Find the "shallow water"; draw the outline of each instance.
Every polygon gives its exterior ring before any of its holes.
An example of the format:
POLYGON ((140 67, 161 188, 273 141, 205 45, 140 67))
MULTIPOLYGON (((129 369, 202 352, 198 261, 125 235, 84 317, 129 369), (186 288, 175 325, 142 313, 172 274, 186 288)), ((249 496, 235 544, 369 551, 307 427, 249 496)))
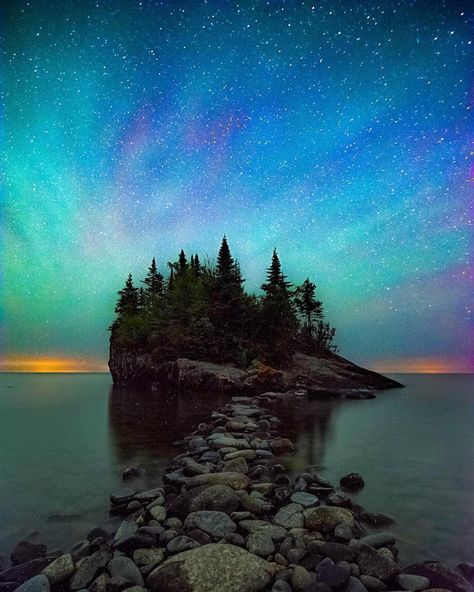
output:
MULTIPOLYGON (((121 485, 121 472, 130 465, 143 465, 145 475, 131 485, 136 488, 154 486, 169 460, 177 452, 172 443, 209 418, 209 413, 225 401, 224 397, 185 395, 164 398, 154 394, 112 393, 110 376, 105 374, 0 374, 0 553, 6 554, 19 539, 37 530, 50 545, 66 547, 84 536, 90 528, 108 519, 108 496, 113 489, 121 485)), ((398 521, 390 530, 397 534, 403 562, 432 558, 454 563, 471 560, 474 555, 474 375, 397 375, 407 388, 382 392, 376 399, 365 401, 314 401, 298 400, 278 405, 274 410, 283 420, 282 432, 295 440, 297 455, 283 459, 294 473, 315 465, 329 479, 336 481, 347 472, 358 471, 365 477, 366 487, 354 498, 369 511, 379 511, 390 515, 398 521)))

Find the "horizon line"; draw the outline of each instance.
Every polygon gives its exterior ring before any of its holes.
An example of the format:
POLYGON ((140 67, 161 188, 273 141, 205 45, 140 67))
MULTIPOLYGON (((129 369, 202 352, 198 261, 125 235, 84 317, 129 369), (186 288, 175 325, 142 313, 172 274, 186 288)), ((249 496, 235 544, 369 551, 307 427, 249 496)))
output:
MULTIPOLYGON (((90 374, 109 373, 108 361, 87 356, 64 356, 55 354, 43 355, 14 354, 0 358, 0 373, 44 373, 73 374, 86 373, 90 374)), ((418 358, 401 358, 361 361, 362 365, 375 372, 393 374, 474 374, 474 369, 469 361, 438 357, 420 357, 418 358)))

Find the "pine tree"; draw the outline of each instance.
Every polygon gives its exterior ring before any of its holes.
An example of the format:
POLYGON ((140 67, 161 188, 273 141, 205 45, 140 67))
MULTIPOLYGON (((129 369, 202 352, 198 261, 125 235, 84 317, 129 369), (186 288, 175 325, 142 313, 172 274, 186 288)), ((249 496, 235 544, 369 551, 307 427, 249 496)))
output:
POLYGON ((294 301, 297 309, 304 319, 304 323, 303 330, 306 336, 309 345, 313 342, 314 335, 313 334, 315 321, 323 319, 322 303, 316 299, 316 285, 307 278, 302 285, 298 286, 294 293, 294 301))
POLYGON ((298 324, 292 300, 291 284, 287 280, 282 271, 281 263, 275 248, 270 266, 267 271, 267 280, 261 287, 264 293, 261 303, 261 315, 260 338, 261 342, 267 345, 268 354, 270 358, 284 360, 292 351, 293 343, 298 324))
POLYGON ((233 360, 237 350, 244 337, 244 329, 246 321, 246 301, 242 285, 243 281, 238 263, 232 257, 226 237, 224 236, 218 253, 215 276, 211 288, 210 318, 217 332, 219 341, 219 347, 223 360, 233 360))
POLYGON ((163 294, 164 283, 164 279, 162 274, 158 272, 155 258, 153 258, 146 277, 143 282, 146 286, 145 292, 150 301, 154 301, 158 298, 163 294))
POLYGON ((115 311, 119 318, 127 316, 136 315, 138 312, 138 298, 139 290, 133 286, 133 281, 132 274, 129 274, 123 289, 118 292, 119 298, 115 308, 115 311))
POLYGON ((177 274, 180 275, 184 275, 188 269, 188 265, 186 256, 184 252, 184 250, 181 250, 179 255, 177 269, 177 274))

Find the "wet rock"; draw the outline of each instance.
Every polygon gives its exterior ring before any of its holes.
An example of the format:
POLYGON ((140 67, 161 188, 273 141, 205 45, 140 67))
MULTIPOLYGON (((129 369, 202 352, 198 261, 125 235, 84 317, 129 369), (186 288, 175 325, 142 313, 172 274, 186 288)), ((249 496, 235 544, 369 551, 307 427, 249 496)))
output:
POLYGON ((83 588, 87 588, 88 586, 93 580, 99 570, 104 568, 111 559, 111 552, 107 549, 101 549, 81 560, 76 567, 76 570, 71 579, 69 585, 71 590, 79 590, 83 588))
POLYGON ((151 508, 150 513, 154 520, 156 520, 159 522, 163 522, 166 518, 167 517, 166 510, 163 506, 158 505, 151 508))
POLYGON ((188 515, 184 523, 184 528, 188 530, 195 529, 199 529, 205 532, 215 539, 219 539, 236 530, 236 524, 230 519, 228 515, 222 512, 204 510, 202 511, 194 512, 188 515))
POLYGON ((34 559, 24 564, 16 565, 5 570, 0 573, 0 582, 9 582, 14 581, 20 583, 22 583, 38 574, 54 560, 52 558, 44 557, 34 559))
POLYGON ((319 566, 318 565, 319 581, 328 585, 332 588, 336 590, 340 590, 346 586, 349 580, 349 575, 346 570, 339 566, 333 564, 327 563, 319 566))
POLYGON ((206 510, 210 510, 221 511, 230 514, 238 508, 239 504, 239 499, 233 489, 227 485, 215 485, 207 487, 205 486, 191 489, 193 490, 183 492, 167 505, 168 514, 172 516, 177 516, 184 520, 188 514, 195 511, 206 510))
POLYGON ((226 461, 222 472, 235 472, 244 473, 244 474, 248 473, 248 465, 246 459, 241 457, 239 457, 226 461))
POLYGON ((112 577, 119 577, 123 578, 133 585, 139 586, 143 586, 144 583, 142 575, 139 569, 131 559, 127 557, 115 557, 107 564, 107 569, 112 577))
POLYGON ((360 580, 369 591, 374 592, 381 592, 387 588, 385 583, 379 579, 372 576, 364 575, 360 575, 359 578, 360 580))
POLYGON ((351 562, 354 554, 352 549, 346 545, 334 542, 328 542, 322 544, 319 548, 320 553, 326 557, 332 558, 331 559, 336 562, 339 561, 344 561, 351 562))
POLYGON ((246 491, 237 491, 236 493, 238 497, 240 503, 245 510, 249 511, 253 514, 259 514, 266 513, 271 510, 272 507, 270 503, 265 501, 266 500, 253 496, 249 495, 246 491))
POLYGON ((353 529, 347 525, 343 524, 340 524, 335 527, 334 532, 334 537, 337 539, 344 541, 350 541, 354 536, 353 529))
POLYGON ((349 578, 349 582, 345 592, 367 592, 367 588, 364 585, 357 577, 351 576, 349 578))
POLYGON ((262 459, 270 459, 273 457, 273 453, 267 450, 266 450, 260 448, 256 449, 256 456, 262 459))
POLYGON ((282 454, 290 452, 294 452, 295 448, 293 443, 289 439, 285 438, 279 438, 270 442, 271 450, 276 454, 282 454))
POLYGON ((234 460, 238 458, 242 458, 248 461, 254 460, 257 456, 256 450, 250 449, 248 450, 241 450, 233 451, 229 452, 224 455, 224 460, 227 461, 234 460))
POLYGON ((125 469, 122 474, 122 480, 124 481, 128 481, 132 480, 140 475, 140 470, 135 467, 132 466, 125 469))
POLYGON ((275 570, 273 566, 260 558, 239 547, 226 544, 212 544, 181 553, 169 559, 150 574, 147 581, 147 586, 151 592, 183 592, 187 591, 200 592, 259 592, 267 589, 275 574, 275 570))
POLYGON ((122 538, 114 544, 115 549, 123 552, 129 554, 133 553, 136 549, 143 548, 149 548, 155 546, 157 542, 157 536, 150 532, 146 532, 143 528, 143 531, 138 531, 122 538))
POLYGON ((136 565, 141 566, 156 566, 163 561, 164 557, 164 550, 160 548, 141 548, 143 549, 138 549, 133 552, 133 560, 136 565))
POLYGON ((278 579, 274 584, 271 590, 271 592, 292 592, 292 588, 285 580, 279 579, 278 579))
POLYGON ((430 580, 426 577, 418 575, 404 574, 400 574, 397 578, 397 583, 401 589, 409 591, 416 592, 426 589, 430 587, 430 580))
POLYGON ((114 505, 128 504, 132 499, 135 494, 135 491, 129 488, 121 488, 114 491, 110 496, 110 502, 114 505))
POLYGON ((183 470, 183 474, 186 476, 193 476, 201 474, 206 474, 211 472, 214 468, 213 464, 209 463, 203 464, 199 463, 188 457, 182 460, 183 470))
POLYGON ((472 587, 466 579, 452 570, 440 563, 434 562, 427 562, 411 565, 403 570, 404 574, 418 575, 423 576, 429 579, 430 583, 433 588, 442 588, 450 590, 453 592, 472 592, 472 587))
POLYGON ((111 579, 108 573, 102 573, 95 579, 89 587, 90 592, 107 592, 112 588, 109 584, 111 579))
POLYGON ((332 532, 336 526, 341 524, 352 528, 354 525, 354 518, 350 511, 344 508, 333 506, 321 506, 312 510, 308 510, 305 514, 305 527, 310 530, 313 530, 324 533, 332 532))
POLYGON ((174 538, 168 542, 167 547, 168 552, 172 554, 178 554, 195 548, 200 547, 200 544, 195 540, 187 536, 182 535, 174 538))
POLYGON ((400 567, 392 560, 382 556, 373 548, 367 545, 358 542, 354 547, 357 555, 357 562, 362 574, 369 575, 384 581, 387 581, 392 579, 398 575, 400 571, 400 567))
POLYGON ((258 530, 250 534, 247 538, 246 547, 249 552, 259 556, 265 558, 274 553, 275 547, 272 538, 263 530, 258 530))
POLYGON ((301 491, 291 494, 291 501, 299 504, 305 508, 313 507, 318 505, 319 501, 318 497, 313 494, 301 491))
POLYGON ((162 488, 154 488, 156 489, 149 490, 135 494, 134 499, 138 501, 143 502, 149 503, 154 501, 161 500, 157 503, 161 504, 164 503, 164 496, 162 488))
POLYGON ((302 513, 303 507, 302 505, 295 503, 291 503, 287 505, 282 507, 273 518, 273 521, 277 524, 289 529, 292 528, 299 528, 303 527, 304 523, 304 518, 302 513))
POLYGON ((291 578, 291 584, 293 588, 296 592, 303 592, 306 588, 312 581, 312 575, 303 567, 298 565, 294 567, 291 578))
POLYGON ((348 508, 352 507, 352 499, 346 494, 342 492, 333 492, 327 496, 326 503, 331 506, 336 506, 348 508))
POLYGON ((464 562, 457 566, 459 570, 468 581, 472 584, 474 580, 474 563, 470 563, 464 562))
POLYGON ((31 561, 38 558, 45 557, 47 548, 47 546, 43 544, 34 544, 30 542, 25 540, 18 543, 11 553, 10 558, 13 565, 17 565, 31 561))
POLYGON ((46 576, 42 575, 37 575, 32 578, 26 581, 20 586, 16 589, 20 592, 49 592, 50 588, 50 583, 46 576))
POLYGON ((212 439, 212 446, 217 448, 221 448, 230 447, 237 449, 249 449, 250 447, 249 442, 244 438, 235 438, 229 435, 225 434, 218 434, 214 437, 210 436, 209 438, 210 442, 212 439))
POLYGON ((120 525, 114 537, 115 541, 119 541, 133 534, 138 530, 138 526, 135 521, 131 520, 124 520, 120 525))
POLYGON ((340 478, 340 485, 345 489, 351 491, 355 491, 360 489, 364 487, 365 483, 363 479, 360 474, 356 473, 350 473, 340 478))
POLYGON ((73 573, 75 568, 74 561, 71 554, 65 554, 56 559, 51 563, 42 571, 42 575, 45 575, 48 579, 50 584, 54 586, 68 579, 73 573))
POLYGON ((87 539, 82 541, 79 541, 72 546, 69 550, 74 562, 78 561, 82 558, 88 555, 92 552, 91 549, 90 543, 87 539))
POLYGON ((199 486, 226 485, 235 490, 247 489, 250 484, 250 480, 246 475, 239 473, 226 472, 224 473, 214 473, 202 475, 198 475, 194 477, 189 478, 186 484, 187 489, 191 489, 199 486))
POLYGON ((360 539, 360 542, 373 547, 377 549, 383 547, 387 545, 391 545, 395 544, 396 540, 393 534, 386 532, 379 532, 381 533, 376 533, 365 536, 360 539))

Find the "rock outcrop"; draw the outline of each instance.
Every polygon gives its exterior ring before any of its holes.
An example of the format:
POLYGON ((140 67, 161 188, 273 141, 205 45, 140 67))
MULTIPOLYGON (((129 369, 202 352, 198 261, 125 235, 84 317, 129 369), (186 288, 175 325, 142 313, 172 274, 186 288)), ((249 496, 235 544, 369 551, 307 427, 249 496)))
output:
POLYGON ((148 387, 154 390, 170 390, 213 391, 252 394, 261 393, 265 390, 275 392, 303 391, 310 396, 319 397, 372 398, 374 390, 402 387, 400 383, 369 370, 363 368, 337 355, 329 353, 319 357, 298 353, 294 354, 291 363, 285 369, 276 369, 264 364, 256 363, 244 370, 229 364, 220 364, 183 358, 163 363, 151 353, 130 351, 111 342, 109 366, 115 385, 138 385, 148 387))

